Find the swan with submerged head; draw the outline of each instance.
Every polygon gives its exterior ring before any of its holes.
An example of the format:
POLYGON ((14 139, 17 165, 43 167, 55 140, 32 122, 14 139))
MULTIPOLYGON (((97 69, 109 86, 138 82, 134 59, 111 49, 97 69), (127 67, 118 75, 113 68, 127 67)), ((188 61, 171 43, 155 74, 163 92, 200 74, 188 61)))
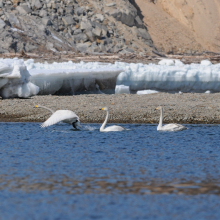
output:
POLYGON ((163 110, 162 106, 160 106, 156 108, 156 110, 160 110, 160 118, 159 123, 157 127, 157 130, 160 131, 179 131, 187 129, 185 126, 178 124, 174 123, 170 124, 167 124, 163 126, 162 124, 163 120, 163 110))
POLYGON ((104 110, 108 112, 107 113, 105 120, 100 128, 100 132, 104 132, 115 131, 121 131, 125 130, 123 127, 115 125, 107 127, 108 128, 105 128, 109 115, 109 111, 108 107, 103 107, 105 108, 101 108, 100 110, 104 110))
POLYGON ((42 108, 46 109, 52 113, 52 114, 45 122, 41 124, 41 128, 47 127, 55 124, 59 122, 63 122, 69 124, 71 124, 76 130, 77 128, 77 126, 81 128, 79 117, 72 111, 70 110, 60 110, 54 111, 51 109, 47 107, 40 105, 36 105, 35 108, 42 108))

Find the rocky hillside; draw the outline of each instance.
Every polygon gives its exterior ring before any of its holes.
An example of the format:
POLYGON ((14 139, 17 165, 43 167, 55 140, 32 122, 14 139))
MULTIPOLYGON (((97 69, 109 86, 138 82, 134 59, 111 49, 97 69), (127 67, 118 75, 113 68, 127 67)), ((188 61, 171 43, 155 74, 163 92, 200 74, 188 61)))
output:
POLYGON ((90 54, 109 53, 119 53, 123 54, 128 53, 145 54, 155 50, 152 40, 144 23, 142 15, 139 8, 134 1, 124 0, 115 1, 105 0, 13 0, 0 0, 0 54, 13 53, 39 53, 43 54, 60 52, 65 53, 86 53, 90 54))
POLYGON ((131 54, 145 55, 160 54, 183 54, 194 55, 206 51, 210 52, 220 53, 220 1, 215 0, 211 1, 203 0, 120 0, 116 1, 110 0, 0 0, 0 56, 4 54, 18 54, 34 53, 43 55, 50 54, 97 54, 131 54))

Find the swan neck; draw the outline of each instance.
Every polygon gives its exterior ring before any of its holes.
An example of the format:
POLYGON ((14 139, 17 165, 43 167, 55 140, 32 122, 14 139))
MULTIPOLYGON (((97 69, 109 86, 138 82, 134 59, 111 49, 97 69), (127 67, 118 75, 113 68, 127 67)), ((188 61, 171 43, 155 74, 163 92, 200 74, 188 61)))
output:
POLYGON ((47 107, 43 106, 38 106, 39 108, 43 108, 48 110, 49 111, 53 114, 55 112, 53 110, 47 107))
POLYGON ((158 127, 162 127, 163 119, 163 108, 161 108, 160 113, 160 118, 158 127))
POLYGON ((102 125, 100 129, 100 131, 103 131, 106 125, 109 115, 109 110, 107 110, 107 112, 105 120, 102 125))

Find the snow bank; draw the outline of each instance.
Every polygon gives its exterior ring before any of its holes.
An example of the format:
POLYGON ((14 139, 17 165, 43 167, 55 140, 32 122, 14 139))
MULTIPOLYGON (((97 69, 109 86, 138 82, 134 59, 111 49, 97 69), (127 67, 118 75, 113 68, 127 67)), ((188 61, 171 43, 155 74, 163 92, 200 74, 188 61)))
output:
POLYGON ((40 92, 38 93, 43 95, 50 94, 69 94, 96 93, 115 93, 115 89, 117 77, 123 70, 121 67, 117 68, 111 64, 106 64, 95 62, 86 63, 82 62, 78 63, 73 63, 72 61, 61 63, 57 63, 55 62, 51 64, 45 63, 46 64, 36 63, 32 60, 25 61, 25 63, 31 75, 31 82, 40 87, 40 92))
POLYGON ((196 64, 184 65, 181 61, 177 60, 170 60, 166 59, 159 62, 159 65, 151 64, 147 65, 141 64, 117 64, 119 67, 123 65, 124 71, 120 73, 117 79, 117 86, 121 85, 129 87, 129 92, 134 93, 140 90, 153 90, 167 92, 205 92, 208 90, 211 92, 220 92, 220 64, 213 65, 210 61, 206 60, 202 61, 201 64, 196 64))
POLYGON ((39 92, 39 87, 30 82, 30 75, 26 68, 25 64, 22 60, 14 59, 13 60, 9 59, 0 59, 0 96, 3 98, 11 98, 15 97, 26 98, 35 95, 39 92))
POLYGON ((210 61, 206 60, 202 61, 201 64, 196 64, 184 65, 181 61, 165 59, 160 61, 158 65, 152 64, 147 65, 139 63, 138 64, 117 62, 115 64, 94 62, 86 63, 82 62, 78 63, 73 63, 72 61, 60 63, 55 62, 51 64, 45 63, 34 63, 33 58, 26 61, 17 59, 0 59, 0 96, 5 98, 16 97, 27 97, 38 94, 44 95, 53 94, 67 94, 71 95, 75 94, 92 93, 106 93, 110 94, 117 93, 146 94, 153 93, 160 91, 169 92, 220 92, 220 64, 213 65, 210 61))

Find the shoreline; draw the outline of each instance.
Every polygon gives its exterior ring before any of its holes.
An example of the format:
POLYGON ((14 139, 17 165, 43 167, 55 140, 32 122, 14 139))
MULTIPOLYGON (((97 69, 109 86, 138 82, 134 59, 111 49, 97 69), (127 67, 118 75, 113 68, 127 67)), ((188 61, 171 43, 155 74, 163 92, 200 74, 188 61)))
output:
POLYGON ((151 124, 158 124, 160 115, 159 111, 155 110, 157 106, 161 105, 164 109, 164 123, 197 124, 220 124, 220 93, 213 93, 209 94, 199 93, 184 93, 182 94, 156 93, 154 94, 141 95, 133 94, 115 94, 111 95, 101 94, 93 94, 69 96, 56 96, 52 95, 42 96, 36 96, 26 99, 6 99, 0 100, 0 122, 42 122, 50 117, 51 113, 45 109, 41 108, 34 108, 35 105, 39 104, 50 108, 54 110, 62 109, 66 109, 74 111, 79 116, 81 123, 103 123, 106 115, 105 111, 98 110, 103 107, 108 106, 110 110, 110 114, 108 123, 128 123, 151 124))

